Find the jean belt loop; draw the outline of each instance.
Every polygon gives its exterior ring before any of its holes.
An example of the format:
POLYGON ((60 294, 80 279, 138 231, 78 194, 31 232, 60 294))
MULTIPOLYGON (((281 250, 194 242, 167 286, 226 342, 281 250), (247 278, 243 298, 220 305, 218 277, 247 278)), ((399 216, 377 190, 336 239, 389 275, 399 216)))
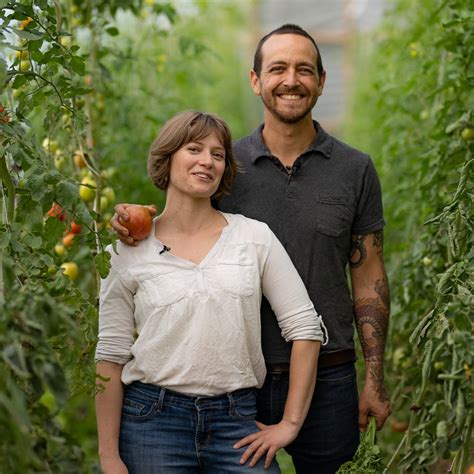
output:
POLYGON ((231 392, 228 392, 227 395, 229 402, 229 413, 232 414, 234 410, 234 398, 231 392))
POLYGON ((163 388, 161 388, 159 396, 157 409, 160 410, 162 410, 164 402, 164 399, 166 392, 167 391, 163 388))

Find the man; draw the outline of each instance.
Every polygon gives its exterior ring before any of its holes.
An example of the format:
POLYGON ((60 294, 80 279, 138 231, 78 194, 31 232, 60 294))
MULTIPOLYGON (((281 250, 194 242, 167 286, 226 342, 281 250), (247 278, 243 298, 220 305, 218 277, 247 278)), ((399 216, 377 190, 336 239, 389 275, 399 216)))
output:
MULTIPOLYGON (((383 220, 380 185, 373 165, 369 157, 330 136, 312 119, 311 112, 323 90, 326 77, 318 47, 310 35, 297 25, 283 25, 262 38, 258 44, 250 77, 253 90, 263 101, 265 122, 250 135, 234 143, 234 153, 245 171, 237 176, 230 194, 217 203, 222 211, 237 213, 266 222, 284 245, 303 280, 318 312, 322 314, 329 333, 329 343, 320 354, 316 388, 306 420, 296 440, 286 448, 293 460, 297 473, 334 473, 342 463, 352 458, 359 443, 359 429, 365 431, 369 416, 375 416, 380 430, 391 411, 383 380, 383 356, 389 317, 389 289, 383 261, 383 220), (358 399, 354 366, 353 319, 355 321, 365 359, 365 384, 358 399), (350 268, 352 299, 346 276, 347 264, 350 268)), ((263 349, 268 371, 265 383, 258 395, 258 420, 262 429, 281 420, 288 387, 290 346, 282 338, 270 305, 264 298, 261 309, 263 349)), ((236 445, 249 445, 241 459, 251 465, 271 448, 253 434, 236 445)), ((117 206, 117 215, 125 216, 124 207, 117 206)), ((122 230, 115 215, 113 225, 118 231, 122 230)))

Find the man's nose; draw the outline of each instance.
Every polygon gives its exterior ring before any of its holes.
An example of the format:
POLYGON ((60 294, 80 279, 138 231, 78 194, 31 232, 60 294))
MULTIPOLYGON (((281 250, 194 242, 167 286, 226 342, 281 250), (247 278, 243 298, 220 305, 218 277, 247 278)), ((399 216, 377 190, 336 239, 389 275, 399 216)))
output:
POLYGON ((294 85, 298 82, 296 70, 292 68, 289 68, 286 72, 284 80, 284 83, 289 86, 293 86, 294 85))

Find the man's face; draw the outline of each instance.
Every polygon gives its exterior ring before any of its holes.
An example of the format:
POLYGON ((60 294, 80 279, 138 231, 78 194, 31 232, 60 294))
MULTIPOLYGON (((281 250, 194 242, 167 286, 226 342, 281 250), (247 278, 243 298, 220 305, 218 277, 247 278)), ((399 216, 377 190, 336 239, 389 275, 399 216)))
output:
POLYGON ((296 123, 311 114, 312 109, 323 90, 325 75, 318 76, 316 63, 317 52, 310 40, 301 35, 289 34, 271 36, 262 47, 262 68, 259 78, 254 71, 251 71, 251 83, 255 94, 260 95, 265 108, 279 121, 290 124, 296 123))

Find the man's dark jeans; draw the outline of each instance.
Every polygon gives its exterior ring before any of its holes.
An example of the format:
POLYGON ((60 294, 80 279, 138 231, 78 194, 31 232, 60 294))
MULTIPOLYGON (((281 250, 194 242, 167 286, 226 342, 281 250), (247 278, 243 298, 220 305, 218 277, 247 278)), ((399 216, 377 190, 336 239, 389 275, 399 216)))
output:
MULTIPOLYGON (((298 474, 334 474, 340 465, 352 458, 358 446, 359 440, 358 417, 358 399, 355 368, 353 362, 331 367, 319 368, 315 393, 306 419, 297 439, 285 449, 291 455, 298 474)), ((258 392, 257 405, 258 413, 256 418, 266 424, 278 423, 282 417, 288 389, 289 378, 287 373, 274 373, 268 372, 263 388, 258 392)))

